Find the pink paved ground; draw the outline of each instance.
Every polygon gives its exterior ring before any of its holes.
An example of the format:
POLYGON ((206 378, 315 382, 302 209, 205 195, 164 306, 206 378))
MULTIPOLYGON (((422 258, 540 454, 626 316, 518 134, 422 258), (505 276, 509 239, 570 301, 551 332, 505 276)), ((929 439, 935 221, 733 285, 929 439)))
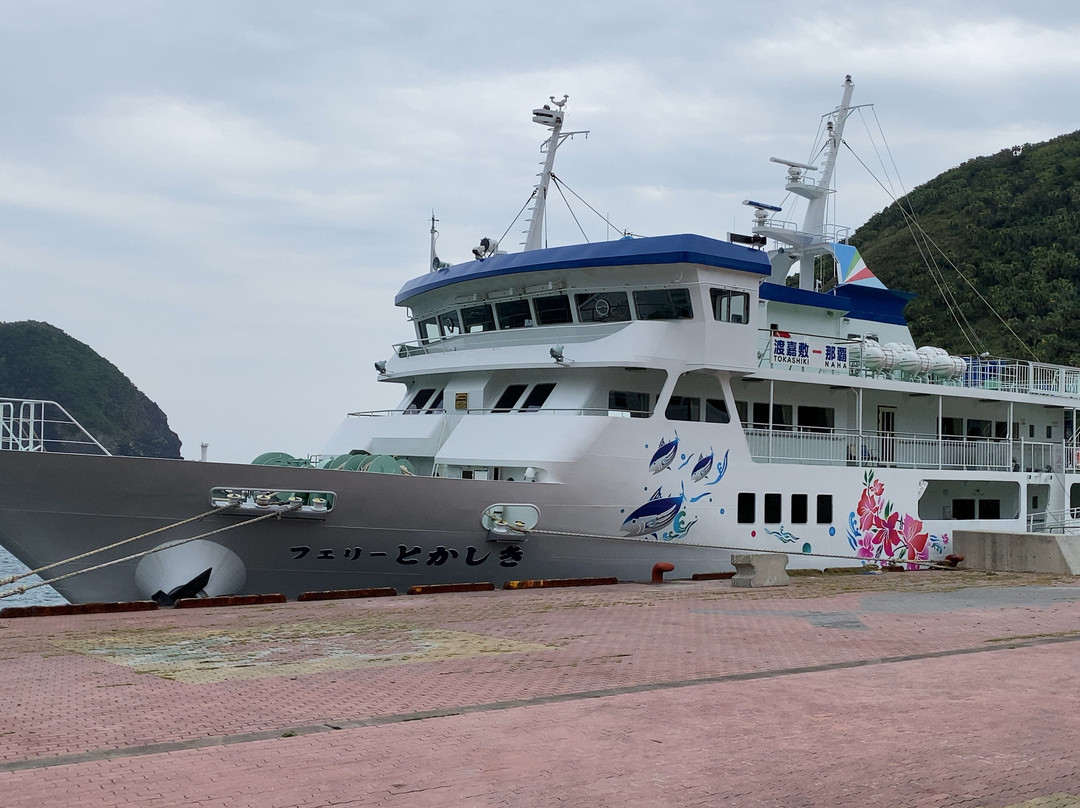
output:
POLYGON ((1075 671, 1080 660, 1080 589, 1074 579, 965 573, 905 573, 792 580, 790 588, 739 591, 726 582, 462 594, 181 611, 0 621, 0 803, 4 806, 377 806, 715 805, 764 806, 1080 806, 1080 722, 1075 671))

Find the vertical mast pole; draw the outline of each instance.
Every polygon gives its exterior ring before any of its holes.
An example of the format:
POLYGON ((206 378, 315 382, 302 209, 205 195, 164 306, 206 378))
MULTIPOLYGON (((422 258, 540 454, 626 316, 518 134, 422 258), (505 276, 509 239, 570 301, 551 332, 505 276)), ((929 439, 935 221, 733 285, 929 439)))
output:
POLYGON ((851 76, 847 75, 843 86, 844 90, 841 103, 834 112, 828 124, 829 132, 826 155, 822 165, 822 171, 818 184, 825 192, 809 200, 803 226, 803 231, 824 238, 824 231, 826 207, 833 180, 833 174, 846 120, 851 111, 850 102, 854 87, 851 76))
POLYGON ((551 127, 551 134, 542 148, 546 153, 539 181, 534 191, 528 229, 524 245, 524 251, 539 249, 542 245, 542 234, 547 195, 556 151, 559 144, 564 120, 564 109, 568 96, 564 96, 560 102, 551 97, 551 101, 556 109, 552 109, 546 105, 540 109, 534 110, 533 121, 551 127))

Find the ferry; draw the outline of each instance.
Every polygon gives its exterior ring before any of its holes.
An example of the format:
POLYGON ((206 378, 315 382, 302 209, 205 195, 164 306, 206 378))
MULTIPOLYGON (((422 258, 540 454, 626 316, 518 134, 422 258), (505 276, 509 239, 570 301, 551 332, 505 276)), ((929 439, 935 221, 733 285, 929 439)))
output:
POLYGON ((58 403, 13 399, 0 400, 0 544, 76 603, 260 593, 283 593, 456 583, 599 577, 644 581, 657 563, 674 565, 673 578, 730 570, 733 552, 784 552, 791 568, 934 563, 950 555, 953 530, 1034 531, 1064 526, 1080 504, 1076 410, 1080 400, 1080 369, 983 355, 954 355, 938 346, 916 346, 903 314, 910 295, 886 288, 826 214, 854 85, 847 76, 839 105, 825 117, 813 163, 776 158, 787 195, 806 204, 802 222, 787 221, 782 206, 753 200, 751 233, 722 239, 688 233, 544 247, 545 210, 557 150, 568 140, 566 97, 534 109, 532 120, 548 130, 522 251, 504 252, 494 238, 481 239, 470 260, 449 266, 436 256, 433 217, 431 266, 400 289, 394 303, 408 311, 416 336, 373 363, 380 381, 403 387, 396 410, 349 413, 320 455, 300 459, 270 451, 249 465, 110 456, 58 403), (819 289, 813 267, 824 260, 836 265, 836 282, 819 289))

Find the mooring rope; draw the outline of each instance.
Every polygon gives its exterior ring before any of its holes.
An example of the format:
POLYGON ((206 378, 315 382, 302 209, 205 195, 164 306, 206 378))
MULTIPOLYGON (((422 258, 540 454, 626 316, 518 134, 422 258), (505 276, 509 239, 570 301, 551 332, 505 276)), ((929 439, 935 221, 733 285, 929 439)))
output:
MULTIPOLYGON (((649 542, 669 546, 686 546, 746 553, 765 553, 859 561, 864 563, 871 562, 879 565, 886 564, 908 564, 948 570, 956 569, 955 565, 926 560, 893 559, 883 558, 868 558, 859 556, 830 553, 792 553, 782 549, 769 549, 707 544, 695 542, 680 542, 676 545, 671 545, 667 542, 649 542)), ((540 528, 526 528, 519 523, 509 523, 488 513, 487 515, 495 524, 525 535, 531 533, 597 539, 624 542, 628 540, 626 536, 618 536, 553 530, 540 528)), ((970 572, 974 568, 966 567, 970 572)))
MULTIPOLYGON (((230 530, 274 517, 279 517, 283 514, 298 509, 302 503, 296 502, 281 510, 277 510, 240 522, 229 525, 170 544, 166 547, 161 546, 83 569, 78 570, 30 585, 17 587, 13 589, 0 592, 0 599, 22 594, 36 588, 64 580, 68 578, 105 568, 110 566, 144 557, 162 550, 176 547, 230 530)), ((148 536, 167 528, 159 529, 109 546, 116 547, 138 538, 148 536)), ((194 517, 167 527, 175 527, 210 514, 204 514, 199 517, 194 517)), ((87 553, 69 560, 73 561, 109 548, 109 547, 87 553)), ((47 569, 57 565, 53 564, 41 569, 47 569)), ((223 510, 232 505, 214 509, 223 510)))

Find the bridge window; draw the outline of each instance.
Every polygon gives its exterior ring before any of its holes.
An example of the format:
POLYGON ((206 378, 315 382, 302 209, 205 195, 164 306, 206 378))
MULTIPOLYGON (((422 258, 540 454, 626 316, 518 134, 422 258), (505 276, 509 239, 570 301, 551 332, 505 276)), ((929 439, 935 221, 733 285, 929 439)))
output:
POLYGON ((564 294, 534 298, 533 303, 536 314, 537 325, 550 325, 573 322, 572 313, 569 298, 564 294))
POLYGON ((495 305, 498 316, 499 329, 508 329, 525 327, 532 324, 532 316, 528 300, 521 299, 500 302, 495 305))
POLYGON ((417 322, 418 336, 421 341, 430 341, 437 340, 441 338, 436 318, 430 317, 417 322))
POLYGON ((714 316, 717 321, 745 324, 749 322, 749 307, 750 297, 748 293, 721 289, 711 289, 710 292, 714 316))
POLYGON ((470 333, 495 330, 495 322, 491 306, 488 303, 461 309, 463 329, 466 333, 470 333))
POLYGON ((579 294, 575 296, 579 320, 583 322, 605 322, 626 321, 631 319, 627 293, 623 292, 605 292, 590 294, 579 294))
POLYGON ((693 315, 689 291, 685 289, 634 290, 633 295, 638 320, 652 320, 691 319, 693 315))
POLYGON ((459 317, 457 311, 448 311, 438 316, 440 330, 443 336, 449 337, 461 332, 461 326, 459 317))
POLYGON ((435 392, 435 388, 424 388, 419 390, 406 408, 405 412, 417 412, 424 408, 428 401, 435 392))

